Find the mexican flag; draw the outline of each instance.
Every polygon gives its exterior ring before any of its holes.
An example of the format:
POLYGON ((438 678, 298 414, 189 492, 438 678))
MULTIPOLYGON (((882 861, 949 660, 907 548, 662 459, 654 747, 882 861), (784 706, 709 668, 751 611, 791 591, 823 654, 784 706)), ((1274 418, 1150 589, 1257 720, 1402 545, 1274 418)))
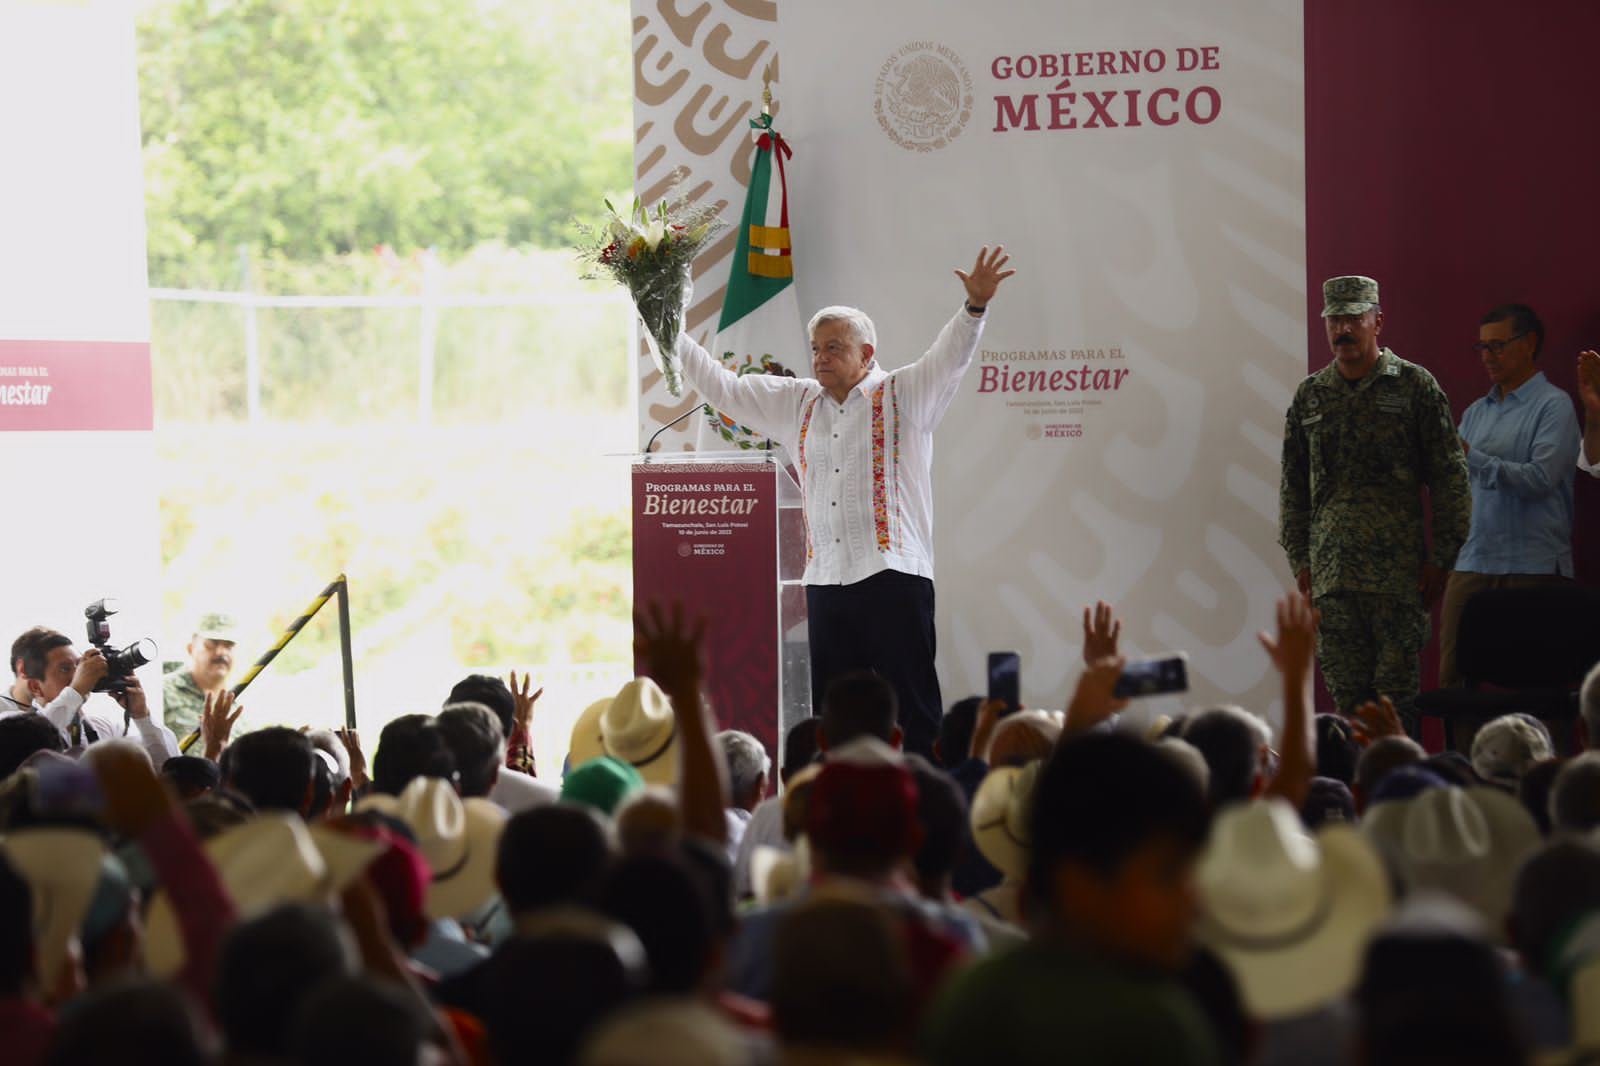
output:
MULTIPOLYGON (((809 343, 795 290, 785 163, 792 150, 773 127, 770 114, 764 113, 750 124, 756 140, 756 151, 717 335, 708 349, 735 373, 774 373, 786 376, 804 376, 810 369, 809 343)), ((766 438, 716 411, 706 413, 697 438, 697 450, 753 449, 767 446, 766 438)))

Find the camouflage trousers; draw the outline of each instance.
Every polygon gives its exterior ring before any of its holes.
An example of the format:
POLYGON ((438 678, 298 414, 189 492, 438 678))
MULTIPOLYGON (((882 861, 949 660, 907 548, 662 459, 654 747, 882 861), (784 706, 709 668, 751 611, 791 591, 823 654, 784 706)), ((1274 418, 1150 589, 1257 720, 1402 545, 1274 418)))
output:
POLYGON ((1429 617, 1417 596, 1395 596, 1365 593, 1338 593, 1317 597, 1314 605, 1322 613, 1317 642, 1318 658, 1331 696, 1340 711, 1346 713, 1380 695, 1388 696, 1393 702, 1409 734, 1417 737, 1419 726, 1414 703, 1420 687, 1420 655, 1428 636, 1429 617))

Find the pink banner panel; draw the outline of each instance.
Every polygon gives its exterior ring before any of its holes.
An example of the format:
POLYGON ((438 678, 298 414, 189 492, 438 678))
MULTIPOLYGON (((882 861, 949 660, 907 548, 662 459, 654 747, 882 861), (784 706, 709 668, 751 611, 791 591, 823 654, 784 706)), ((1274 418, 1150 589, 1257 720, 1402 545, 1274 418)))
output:
POLYGON ((105 430, 152 430, 153 410, 150 354, 148 342, 65 340, 0 340, 0 431, 105 430))
POLYGON ((648 605, 682 603, 687 616, 706 618, 708 693, 720 726, 750 732, 771 752, 776 752, 779 687, 778 636, 778 494, 775 468, 736 463, 641 463, 633 466, 633 531, 634 603, 642 610, 648 605))

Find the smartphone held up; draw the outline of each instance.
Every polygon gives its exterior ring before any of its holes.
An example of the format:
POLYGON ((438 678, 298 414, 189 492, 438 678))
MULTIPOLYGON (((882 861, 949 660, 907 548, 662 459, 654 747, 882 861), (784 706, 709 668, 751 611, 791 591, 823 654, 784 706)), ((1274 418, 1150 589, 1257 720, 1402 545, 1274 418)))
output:
POLYGON ((1175 652, 1126 663, 1113 691, 1115 697, 1121 699, 1138 698, 1188 691, 1187 653, 1175 652))
POLYGON ((1013 713, 1020 709, 1020 655, 1012 651, 989 652, 987 664, 988 681, 987 700, 1004 702, 1005 709, 1000 712, 1001 717, 1013 713))

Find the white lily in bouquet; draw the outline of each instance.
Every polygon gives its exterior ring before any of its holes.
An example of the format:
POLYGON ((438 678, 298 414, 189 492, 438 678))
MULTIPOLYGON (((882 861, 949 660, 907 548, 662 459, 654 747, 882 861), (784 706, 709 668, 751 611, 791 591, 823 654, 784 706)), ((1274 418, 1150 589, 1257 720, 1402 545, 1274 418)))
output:
POLYGON ((714 209, 698 204, 661 202, 654 210, 646 209, 636 198, 626 218, 605 200, 610 221, 592 232, 589 245, 582 250, 582 258, 591 265, 586 277, 609 276, 628 289, 645 332, 647 346, 663 377, 670 395, 681 396, 681 372, 676 359, 676 342, 692 289, 690 273, 694 258, 725 226, 714 209))

